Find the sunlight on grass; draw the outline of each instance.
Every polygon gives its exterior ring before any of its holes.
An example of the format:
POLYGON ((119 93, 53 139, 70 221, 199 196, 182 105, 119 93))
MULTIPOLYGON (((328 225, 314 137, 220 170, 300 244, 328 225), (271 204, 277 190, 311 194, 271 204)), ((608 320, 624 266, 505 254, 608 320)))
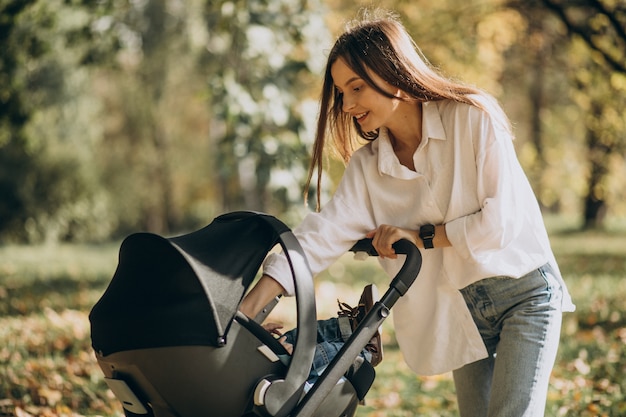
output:
POLYGON ((106 245, 70 245, 66 244, 31 246, 8 246, 0 247, 0 283, 18 282, 20 285, 27 281, 40 280, 50 280, 51 278, 66 277, 77 280, 99 280, 108 279, 114 271, 117 261, 119 245, 115 243, 106 245))

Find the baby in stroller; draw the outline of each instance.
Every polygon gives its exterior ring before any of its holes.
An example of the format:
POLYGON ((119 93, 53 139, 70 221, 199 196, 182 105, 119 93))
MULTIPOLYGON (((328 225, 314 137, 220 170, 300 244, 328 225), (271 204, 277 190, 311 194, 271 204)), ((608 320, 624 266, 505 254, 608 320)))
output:
MULTIPOLYGON (((336 317, 317 321, 317 341, 312 365, 307 382, 312 385, 326 368, 348 340, 353 332, 378 300, 378 290, 374 284, 368 284, 363 291, 356 307, 352 307, 348 304, 337 300, 339 310, 336 317)), ((358 368, 365 360, 375 367, 383 360, 383 351, 380 327, 355 360, 353 368, 358 368)), ((267 331, 279 337, 279 342, 284 346, 286 351, 291 355, 297 336, 297 327, 284 333, 279 330, 283 328, 282 324, 269 322, 262 325, 267 331)), ((246 308, 246 300, 245 298, 239 311, 245 312, 246 308)))

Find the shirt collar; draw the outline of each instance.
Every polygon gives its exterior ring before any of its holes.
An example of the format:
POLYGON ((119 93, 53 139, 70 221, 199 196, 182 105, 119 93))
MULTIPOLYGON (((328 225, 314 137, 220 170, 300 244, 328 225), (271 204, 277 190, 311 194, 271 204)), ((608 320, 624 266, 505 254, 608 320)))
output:
MULTIPOLYGON (((407 168, 400 164, 393 150, 387 129, 383 127, 380 130, 379 135, 376 141, 378 148, 378 168, 380 175, 384 174, 403 179, 412 179, 419 175, 419 174, 407 168)), ((443 140, 447 139, 437 104, 436 102, 424 102, 422 105, 422 137, 425 138, 416 152, 423 148, 430 139, 443 140)))
POLYGON ((439 110, 438 102, 434 101, 431 101, 422 103, 422 137, 428 139, 446 140, 447 138, 439 110))

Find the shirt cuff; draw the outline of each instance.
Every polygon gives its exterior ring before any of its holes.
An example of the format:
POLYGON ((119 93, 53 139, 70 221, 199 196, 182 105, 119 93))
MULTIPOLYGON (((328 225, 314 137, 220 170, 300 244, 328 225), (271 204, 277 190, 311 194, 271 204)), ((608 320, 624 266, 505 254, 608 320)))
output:
POLYGON ((452 246, 462 259, 468 260, 472 258, 472 252, 468 245, 468 241, 465 229, 465 217, 460 217, 445 224, 446 235, 452 246))

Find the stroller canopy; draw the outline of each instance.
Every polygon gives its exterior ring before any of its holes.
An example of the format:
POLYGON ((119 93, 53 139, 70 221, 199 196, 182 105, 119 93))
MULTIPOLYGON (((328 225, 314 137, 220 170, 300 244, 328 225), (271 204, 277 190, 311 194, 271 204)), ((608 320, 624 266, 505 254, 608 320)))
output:
POLYGON ((281 240, 280 235, 290 229, 272 216, 249 212, 237 212, 218 217, 206 227, 192 233, 172 238, 165 238, 149 233, 138 233, 128 236, 121 245, 118 266, 108 288, 90 313, 93 349, 104 355, 127 350, 180 345, 205 345, 218 347, 227 343, 227 333, 243 295, 254 279, 267 253, 281 240))

